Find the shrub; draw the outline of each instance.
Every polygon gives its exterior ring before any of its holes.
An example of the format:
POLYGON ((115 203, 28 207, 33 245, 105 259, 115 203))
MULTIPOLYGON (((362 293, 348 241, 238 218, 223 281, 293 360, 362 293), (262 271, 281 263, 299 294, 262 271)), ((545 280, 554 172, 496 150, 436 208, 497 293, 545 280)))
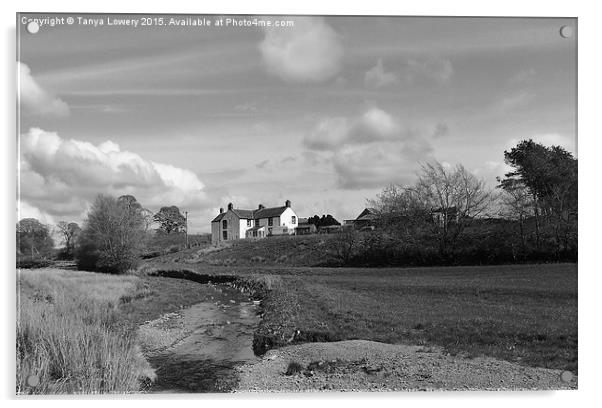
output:
POLYGON ((140 259, 145 239, 144 219, 142 215, 140 205, 134 205, 130 202, 117 200, 112 197, 99 195, 89 211, 76 253, 78 268, 103 272, 120 274, 136 267, 140 259))

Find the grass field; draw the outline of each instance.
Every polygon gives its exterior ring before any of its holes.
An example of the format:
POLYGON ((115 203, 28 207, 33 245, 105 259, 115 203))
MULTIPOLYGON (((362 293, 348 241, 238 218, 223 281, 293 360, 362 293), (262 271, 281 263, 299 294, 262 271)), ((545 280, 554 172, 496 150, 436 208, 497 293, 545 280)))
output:
MULTIPOLYGON (((327 341, 349 339, 366 339, 385 342, 443 346, 449 353, 470 356, 486 355, 533 366, 577 371, 577 264, 545 264, 490 266, 409 268, 300 268, 265 266, 245 267, 218 267, 201 264, 180 266, 202 273, 268 277, 272 288, 263 303, 265 312, 258 332, 259 350, 286 344, 295 334, 294 341, 327 341)), ((177 268, 178 264, 171 263, 165 267, 177 268)))
POLYGON ((450 353, 471 356, 485 355, 534 366, 563 369, 577 371, 577 264, 551 264, 547 265, 532 265, 398 269, 305 269, 280 275, 281 283, 268 302, 262 330, 291 331, 300 330, 299 341, 318 340, 366 339, 392 343, 404 343, 442 346, 450 353))

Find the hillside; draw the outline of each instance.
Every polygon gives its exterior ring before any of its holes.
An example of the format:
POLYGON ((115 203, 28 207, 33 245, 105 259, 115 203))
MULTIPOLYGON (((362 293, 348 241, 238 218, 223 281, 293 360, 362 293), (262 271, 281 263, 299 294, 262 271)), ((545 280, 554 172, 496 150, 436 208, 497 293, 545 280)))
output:
POLYGON ((324 265, 334 259, 333 239, 337 236, 323 234, 321 235, 289 236, 268 237, 260 240, 238 240, 221 247, 211 247, 193 248, 175 253, 165 255, 152 260, 159 262, 180 262, 190 264, 204 264, 218 266, 238 265, 243 266, 263 265, 272 266, 317 266, 324 265))

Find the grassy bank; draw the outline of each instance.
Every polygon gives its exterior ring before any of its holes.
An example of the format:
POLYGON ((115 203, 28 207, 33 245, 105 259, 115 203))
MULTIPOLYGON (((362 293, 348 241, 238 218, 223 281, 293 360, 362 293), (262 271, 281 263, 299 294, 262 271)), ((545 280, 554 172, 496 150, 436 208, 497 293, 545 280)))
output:
POLYGON ((119 276, 57 269, 41 269, 37 270, 22 270, 18 276, 17 333, 17 394, 108 393, 138 392, 144 389, 149 379, 155 375, 136 345, 136 332, 139 325, 162 315, 205 300, 205 294, 201 285, 183 280, 154 277, 119 276), (39 379, 39 385, 29 386, 27 379, 33 375, 39 379))
POLYGON ((138 391, 142 380, 153 374, 138 350, 133 333, 118 324, 120 299, 129 292, 134 292, 139 279, 131 276, 110 276, 98 274, 54 269, 20 270, 18 278, 17 331, 17 394, 105 393, 138 391), (37 377, 39 384, 27 384, 31 375, 37 377))
MULTIPOLYGON (((486 355, 532 366, 577 371, 577 264, 549 264, 459 267, 399 268, 295 268, 260 266, 252 267, 222 267, 179 264, 200 273, 261 277, 269 282, 271 289, 263 300, 264 316, 256 335, 255 348, 258 352, 296 342, 365 339, 385 342, 443 346, 448 353, 472 356, 486 355)), ((171 262, 170 268, 178 266, 171 262)))

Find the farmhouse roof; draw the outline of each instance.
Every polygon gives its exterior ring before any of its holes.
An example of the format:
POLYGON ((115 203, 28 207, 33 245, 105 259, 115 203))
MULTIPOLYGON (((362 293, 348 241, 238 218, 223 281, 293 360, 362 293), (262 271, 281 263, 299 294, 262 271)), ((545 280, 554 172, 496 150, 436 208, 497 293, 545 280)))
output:
MULTIPOLYGON (((264 208, 254 210, 240 209, 234 209, 228 210, 233 212, 238 218, 243 219, 257 219, 274 217, 279 216, 289 207, 285 206, 280 207, 264 208)), ((226 213, 226 212, 217 215, 211 222, 218 222, 222 220, 226 213)))
POLYGON ((273 217, 280 216, 288 207, 284 206, 282 207, 278 207, 266 208, 255 210, 253 214, 253 218, 257 219, 273 217))

